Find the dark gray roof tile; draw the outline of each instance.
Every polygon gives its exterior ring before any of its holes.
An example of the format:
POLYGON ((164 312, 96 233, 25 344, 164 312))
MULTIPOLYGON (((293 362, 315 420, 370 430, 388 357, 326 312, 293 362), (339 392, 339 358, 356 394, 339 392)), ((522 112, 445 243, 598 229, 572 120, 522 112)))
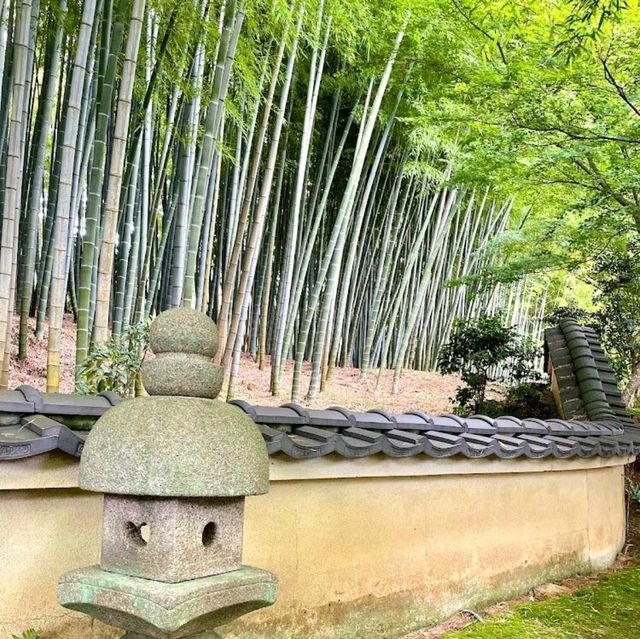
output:
POLYGON ((574 319, 563 319, 559 327, 545 330, 545 351, 553 366, 563 410, 565 416, 572 419, 586 417, 593 421, 607 420, 614 418, 626 424, 630 422, 618 390, 615 375, 603 350, 596 332, 590 327, 580 326, 574 319), (571 359, 566 360, 567 351, 571 359))
POLYGON ((396 429, 400 429, 424 431, 433 427, 433 420, 427 415, 415 413, 404 413, 400 414, 394 415, 395 425, 396 423, 396 429))
POLYGON ((382 442, 383 436, 380 432, 372 431, 357 427, 353 427, 340 432, 343 436, 346 435, 353 438, 370 443, 382 442))
POLYGON ((546 437, 537 436, 537 435, 524 434, 517 437, 527 444, 529 451, 529 456, 533 458, 541 458, 553 455, 556 450, 553 441, 548 440, 546 437))
POLYGON ((22 392, 18 390, 13 391, 8 390, 0 392, 0 412, 17 413, 33 413, 35 409, 34 403, 27 400, 22 392))
POLYGON ((571 457, 577 453, 578 447, 576 443, 567 438, 552 435, 548 435, 545 439, 555 445, 556 456, 563 458, 571 457))
POLYGON ((382 452, 391 457, 403 457, 414 456, 424 451, 424 437, 417 436, 417 439, 409 440, 403 431, 390 431, 382 439, 382 452))
POLYGON ((346 429, 336 441, 335 452, 344 457, 355 458, 364 457, 376 454, 382 452, 382 443, 383 437, 377 433, 373 438, 367 438, 361 437, 359 433, 352 433, 360 429, 346 429))
POLYGON ((424 445, 424 451, 428 456, 437 457, 448 457, 460 454, 464 454, 466 447, 462 439, 458 436, 448 433, 433 431, 426 432, 426 439, 424 445))
POLYGON ((293 428, 293 433, 298 436, 325 444, 335 441, 336 437, 335 433, 332 430, 319 428, 312 426, 304 426, 300 427, 293 428))
POLYGON ((264 424, 258 424, 259 428, 267 446, 268 453, 272 454, 281 450, 282 439, 286 436, 284 433, 278 430, 272 428, 264 424))
POLYGON ((466 432, 467 429, 465 420, 455 415, 441 415, 432 417, 432 429, 443 432, 456 433, 461 433, 466 432))
POLYGON ((476 415, 465 419, 466 429, 469 433, 481 435, 492 435, 496 433, 497 429, 495 425, 495 420, 489 417, 480 415, 476 415))
POLYGON ((525 427, 524 432, 532 434, 546 434, 549 430, 549 425, 543 420, 536 418, 531 418, 524 420, 523 424, 525 427))
POLYGON ((281 443, 281 450, 291 457, 300 459, 324 456, 334 451, 335 447, 334 441, 330 441, 323 443, 313 439, 293 434, 284 437, 281 443))
POLYGON ((527 443, 518 438, 502 434, 498 434, 494 438, 500 449, 502 457, 507 458, 518 457, 525 454, 528 448, 527 443))

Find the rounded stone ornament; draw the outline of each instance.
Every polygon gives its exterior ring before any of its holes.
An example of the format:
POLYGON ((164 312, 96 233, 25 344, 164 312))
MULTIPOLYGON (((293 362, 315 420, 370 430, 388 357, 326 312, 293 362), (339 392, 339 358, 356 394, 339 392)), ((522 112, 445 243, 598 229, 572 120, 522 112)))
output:
POLYGON ((216 354, 218 346, 218 334, 217 327, 214 321, 204 313, 192 309, 182 308, 175 308, 164 311, 155 318, 150 327, 150 348, 157 355, 164 353, 189 353, 211 358, 216 354))
POLYGON ((222 387, 223 379, 223 368, 210 361, 217 351, 218 341, 217 328, 213 320, 203 313, 191 309, 177 308, 162 312, 152 323, 150 329, 150 346, 156 358, 144 362, 141 373, 143 386, 149 395, 164 395, 208 398, 212 399, 218 396, 222 387))
POLYGON ((148 360, 143 364, 141 373, 143 386, 149 395, 173 395, 193 397, 214 398, 218 396, 222 387, 223 379, 223 372, 222 367, 213 363, 210 359, 198 355, 183 353, 165 353, 152 360, 148 360))

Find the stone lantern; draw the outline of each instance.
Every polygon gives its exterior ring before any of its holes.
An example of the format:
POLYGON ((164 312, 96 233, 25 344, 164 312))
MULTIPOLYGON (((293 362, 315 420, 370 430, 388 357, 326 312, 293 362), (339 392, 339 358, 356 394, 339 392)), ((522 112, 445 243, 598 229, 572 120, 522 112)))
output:
POLYGON ((216 399, 222 384, 222 369, 211 361, 217 347, 217 327, 207 315, 186 309, 173 309, 160 314, 151 325, 150 344, 156 358, 143 364, 142 381, 149 395, 117 404, 98 420, 87 439, 80 464, 80 488, 104 494, 103 539, 100 565, 73 571, 60 577, 59 598, 61 604, 128 631, 126 639, 217 638, 214 629, 252 610, 273 604, 276 598, 277 582, 274 574, 241 564, 244 496, 262 494, 268 491, 268 456, 264 441, 253 421, 237 408, 216 399))

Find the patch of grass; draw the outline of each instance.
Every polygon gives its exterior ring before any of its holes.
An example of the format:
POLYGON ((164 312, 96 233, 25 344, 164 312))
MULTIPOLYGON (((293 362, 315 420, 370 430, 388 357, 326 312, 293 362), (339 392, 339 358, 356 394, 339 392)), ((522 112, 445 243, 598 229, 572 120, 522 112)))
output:
POLYGON ((518 606, 506 615, 480 622, 461 631, 446 635, 446 639, 638 639, 640 635, 640 566, 636 564, 629 568, 605 575, 594 585, 577 590, 574 595, 518 606))

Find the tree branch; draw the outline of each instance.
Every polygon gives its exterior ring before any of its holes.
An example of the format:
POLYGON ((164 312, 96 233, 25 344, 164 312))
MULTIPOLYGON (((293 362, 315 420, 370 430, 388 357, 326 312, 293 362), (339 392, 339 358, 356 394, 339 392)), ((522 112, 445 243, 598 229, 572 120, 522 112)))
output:
POLYGON ((554 132, 563 134, 572 139, 578 140, 595 141, 609 141, 635 145, 640 144, 640 140, 602 134, 587 134, 583 132, 572 131, 558 126, 538 126, 528 125, 520 121, 514 113, 512 118, 516 126, 528 130, 545 133, 552 133, 554 132))
POLYGON ((610 196, 623 207, 627 209, 633 218, 636 230, 640 232, 640 209, 630 200, 625 197, 613 188, 602 174, 592 157, 588 156, 586 165, 582 160, 576 159, 573 162, 588 175, 595 179, 600 186, 602 192, 610 196))
POLYGON ((605 57, 599 54, 598 56, 602 65, 604 76, 607 82, 613 86, 620 97, 638 117, 640 115, 640 111, 628 96, 624 88, 616 79, 610 67, 609 66, 605 57))
POLYGON ((497 38, 493 36, 480 25, 471 18, 471 12, 467 13, 460 4, 458 0, 452 0, 453 4, 459 12, 471 26, 495 44, 498 50, 503 63, 506 67, 508 63, 507 59, 501 43, 497 38))

